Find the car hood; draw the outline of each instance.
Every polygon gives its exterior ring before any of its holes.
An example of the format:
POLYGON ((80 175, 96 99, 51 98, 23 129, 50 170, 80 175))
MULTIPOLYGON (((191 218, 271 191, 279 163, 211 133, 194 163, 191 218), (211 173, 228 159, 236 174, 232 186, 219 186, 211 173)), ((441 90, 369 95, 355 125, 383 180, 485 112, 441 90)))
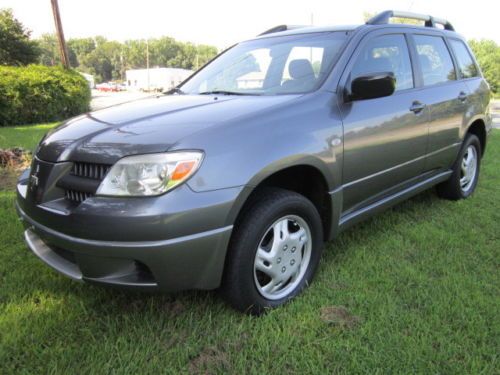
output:
POLYGON ((236 124, 245 117, 294 99, 297 95, 258 96, 168 95, 142 99, 82 115, 65 122, 48 133, 37 149, 36 155, 39 159, 51 162, 75 161, 112 164, 123 156, 146 153, 165 152, 181 139, 201 130, 234 120, 236 124))

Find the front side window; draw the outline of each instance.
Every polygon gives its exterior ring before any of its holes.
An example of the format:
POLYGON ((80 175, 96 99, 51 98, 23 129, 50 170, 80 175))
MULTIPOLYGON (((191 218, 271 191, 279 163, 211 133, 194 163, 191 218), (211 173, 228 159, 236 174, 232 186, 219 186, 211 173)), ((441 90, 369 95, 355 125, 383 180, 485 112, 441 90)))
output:
POLYGON ((407 44, 404 36, 400 34, 386 35, 373 38, 365 46, 358 57, 353 67, 351 75, 352 79, 362 76, 374 73, 393 72, 396 79, 396 91, 411 88, 413 87, 413 80, 412 69, 407 44))
POLYGON ((455 70, 451 56, 442 37, 421 35, 414 35, 416 45, 417 53, 421 68, 423 77, 424 85, 427 86, 445 82, 452 81, 457 79, 455 70))
POLYGON ((184 84, 180 89, 187 94, 198 94, 222 92, 244 95, 268 95, 292 93, 302 93, 314 90, 324 80, 338 58, 342 47, 347 39, 347 32, 322 32, 318 33, 303 34, 263 38, 241 43, 232 48, 213 61, 184 84))
POLYGON ((465 45, 462 41, 453 39, 449 41, 457 60, 460 73, 462 78, 467 78, 478 77, 479 75, 478 69, 465 45))

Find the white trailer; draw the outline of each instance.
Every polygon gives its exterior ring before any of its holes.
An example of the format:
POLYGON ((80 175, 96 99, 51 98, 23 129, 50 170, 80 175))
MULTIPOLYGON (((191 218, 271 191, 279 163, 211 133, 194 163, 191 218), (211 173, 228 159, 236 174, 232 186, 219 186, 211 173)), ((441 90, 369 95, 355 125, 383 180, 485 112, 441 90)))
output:
POLYGON ((152 68, 148 69, 134 69, 126 71, 126 83, 127 90, 136 91, 166 91, 176 86, 183 81, 194 72, 190 70, 177 68, 152 68))

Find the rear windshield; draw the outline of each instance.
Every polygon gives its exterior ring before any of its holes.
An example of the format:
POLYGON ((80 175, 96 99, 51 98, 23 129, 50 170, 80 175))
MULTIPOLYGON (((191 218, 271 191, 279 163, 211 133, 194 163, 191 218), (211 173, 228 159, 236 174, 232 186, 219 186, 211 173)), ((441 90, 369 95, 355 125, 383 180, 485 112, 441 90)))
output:
POLYGON ((325 32, 264 38, 240 43, 224 53, 196 74, 180 88, 186 94, 205 94, 221 92, 232 93, 243 95, 268 95, 294 93, 304 93, 316 89, 326 77, 337 60, 347 37, 347 32, 325 32))

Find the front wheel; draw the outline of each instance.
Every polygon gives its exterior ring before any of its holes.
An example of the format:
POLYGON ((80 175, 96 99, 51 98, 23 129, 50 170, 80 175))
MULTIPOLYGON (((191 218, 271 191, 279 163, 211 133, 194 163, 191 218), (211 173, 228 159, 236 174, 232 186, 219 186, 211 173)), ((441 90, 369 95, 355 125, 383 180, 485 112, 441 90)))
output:
POLYGON ((316 207, 305 197, 297 193, 281 189, 265 189, 255 195, 235 227, 229 248, 222 288, 223 296, 236 309, 258 315, 270 308, 280 306, 300 293, 312 280, 320 258, 323 242, 322 223, 316 207))
POLYGON ((440 197, 453 200, 464 199, 470 196, 474 191, 477 185, 480 169, 480 164, 482 152, 479 139, 474 134, 468 134, 461 149, 457 159, 453 167, 453 172, 449 179, 437 186, 437 190, 440 197))

